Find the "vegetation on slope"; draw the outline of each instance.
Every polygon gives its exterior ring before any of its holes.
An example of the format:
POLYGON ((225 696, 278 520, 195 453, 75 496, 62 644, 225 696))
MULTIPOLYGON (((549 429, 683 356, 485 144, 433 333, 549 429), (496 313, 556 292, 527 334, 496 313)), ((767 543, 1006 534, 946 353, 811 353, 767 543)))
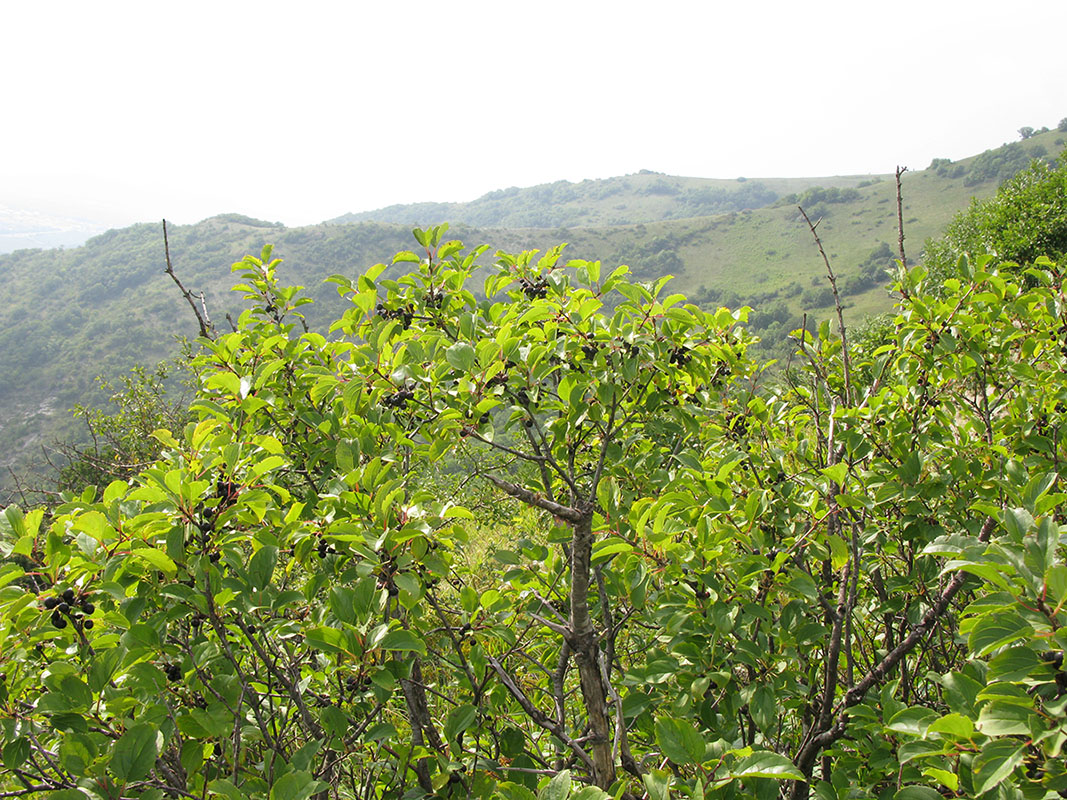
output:
MULTIPOLYGON (((372 221, 419 225, 432 221, 447 220, 482 228, 524 228, 597 227, 712 215, 763 207, 777 200, 782 193, 810 187, 816 179, 731 180, 677 177, 645 170, 631 175, 575 183, 563 181, 526 188, 513 187, 494 191, 468 203, 422 203, 392 206, 372 211, 344 215, 332 221, 338 223, 372 221)), ((873 176, 845 176, 816 180, 826 185, 849 187, 870 180, 873 176)))
MULTIPOLYGON (((24 465, 54 439, 75 436, 81 428, 67 410, 77 404, 99 406, 107 400, 95 381, 99 374, 114 382, 133 364, 151 366, 175 353, 174 336, 195 336, 198 330, 163 271, 163 242, 159 225, 138 225, 94 238, 83 247, 64 251, 21 251, 0 257, 0 437, 0 466, 24 465)), ((750 325, 767 341, 781 343, 802 318, 823 319, 830 313, 830 297, 822 278, 824 269, 793 204, 705 217, 651 221, 641 215, 663 215, 650 203, 677 203, 689 191, 747 185, 736 181, 706 182, 647 174, 628 177, 632 191, 610 199, 629 204, 628 224, 586 228, 480 230, 457 224, 455 234, 468 240, 490 239, 506 251, 549 247, 557 241, 569 241, 568 256, 629 264, 642 280, 675 274, 672 286, 706 305, 755 305, 750 325), (674 180, 677 194, 634 190, 674 180)), ((205 292, 208 311, 221 326, 239 307, 229 291, 229 264, 268 239, 285 258, 293 282, 306 285, 315 302, 308 321, 320 329, 341 310, 339 301, 322 281, 324 273, 349 271, 352 264, 379 262, 406 245, 408 230, 400 225, 367 223, 290 228, 237 215, 226 215, 170 229, 174 268, 191 289, 205 292)), ((850 310, 856 317, 889 309, 883 271, 892 267, 896 238, 895 196, 892 181, 824 180, 822 189, 799 179, 761 182, 779 195, 794 193, 817 218, 850 310)), ((1047 132, 966 161, 905 174, 905 220, 911 257, 918 255, 918 243, 936 235, 971 198, 991 195, 1001 173, 969 187, 974 164, 998 162, 1004 170, 1059 149, 1059 132, 1047 132)))
POLYGON ((950 275, 958 257, 966 254, 980 252, 990 253, 1000 260, 1028 266, 1044 255, 1057 258, 1067 253, 1067 152, 1056 167, 1040 160, 1008 180, 993 198, 983 201, 974 200, 968 210, 956 216, 939 239, 927 244, 924 264, 933 274, 950 275))
POLYGON ((194 420, 181 431, 157 433, 163 458, 148 471, 41 511, 6 510, 0 595, 2 791, 49 793, 60 800, 113 797, 336 798, 792 798, 1054 797, 1067 786, 1062 750, 1067 733, 1065 514, 1059 467, 1067 415, 1067 313, 1060 266, 1041 259, 1024 275, 986 259, 967 263, 944 285, 928 286, 921 266, 902 276, 894 335, 871 351, 850 347, 826 326, 804 337, 798 369, 772 381, 751 354, 744 309, 708 311, 597 262, 562 263, 561 252, 499 254, 480 293, 471 291, 477 255, 434 231, 415 231, 419 247, 361 275, 330 278, 345 305, 328 339, 299 325, 300 295, 281 286, 270 248, 237 264, 247 306, 234 331, 203 342, 194 420), (529 523, 514 540, 491 545, 466 499, 480 490, 525 507, 529 523), (478 464, 460 492, 423 479, 429 470, 466 453, 478 464))

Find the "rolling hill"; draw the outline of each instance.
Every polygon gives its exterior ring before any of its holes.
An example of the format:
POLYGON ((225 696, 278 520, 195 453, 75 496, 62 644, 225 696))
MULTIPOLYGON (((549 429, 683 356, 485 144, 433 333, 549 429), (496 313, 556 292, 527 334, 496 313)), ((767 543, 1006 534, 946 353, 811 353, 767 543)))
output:
POLYGON ((585 180, 577 183, 564 181, 524 188, 515 187, 494 191, 468 203, 421 203, 391 206, 377 210, 345 215, 329 221, 336 224, 371 221, 424 226, 430 220, 444 220, 486 228, 540 228, 613 226, 662 220, 707 216, 763 207, 790 193, 801 192, 814 186, 841 188, 853 187, 884 176, 840 176, 828 178, 805 178, 749 180, 743 177, 731 180, 671 176, 646 170, 634 174, 598 180, 585 180))

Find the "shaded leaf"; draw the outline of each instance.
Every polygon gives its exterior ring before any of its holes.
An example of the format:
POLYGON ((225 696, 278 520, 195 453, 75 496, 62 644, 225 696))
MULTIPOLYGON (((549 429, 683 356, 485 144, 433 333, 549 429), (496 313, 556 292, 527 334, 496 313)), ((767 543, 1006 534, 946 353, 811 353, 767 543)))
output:
POLYGON ((732 777, 759 777, 783 779, 803 780, 804 776, 794 764, 787 758, 779 754, 769 751, 756 751, 744 759, 733 768, 730 773, 732 777))
POLYGON ((118 779, 125 782, 138 781, 146 778, 154 766, 157 753, 157 729, 148 723, 139 723, 130 727, 116 742, 113 749, 110 764, 111 770, 118 779))

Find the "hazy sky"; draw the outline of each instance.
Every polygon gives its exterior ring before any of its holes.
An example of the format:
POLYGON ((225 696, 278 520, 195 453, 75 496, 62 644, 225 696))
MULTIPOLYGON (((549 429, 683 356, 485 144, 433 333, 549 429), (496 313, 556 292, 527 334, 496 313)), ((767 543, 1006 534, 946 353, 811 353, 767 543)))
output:
POLYGON ((551 2, 292 2, 126 2, 5 2, 0 9, 0 110, 0 203, 71 213, 116 225, 167 217, 183 224, 228 211, 298 225, 398 202, 471 199, 493 189, 625 174, 642 169, 705 177, 805 176, 892 171, 896 164, 924 168, 933 157, 960 158, 1017 138, 1019 126, 1055 126, 1067 113, 1067 62, 1061 45, 1067 14, 1065 0, 966 0, 694 2, 551 2))

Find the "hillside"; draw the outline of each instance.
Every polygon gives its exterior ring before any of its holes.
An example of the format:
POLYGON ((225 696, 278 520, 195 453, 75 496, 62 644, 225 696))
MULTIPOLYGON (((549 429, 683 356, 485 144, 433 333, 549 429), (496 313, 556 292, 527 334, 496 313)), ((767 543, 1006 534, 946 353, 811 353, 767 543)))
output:
MULTIPOLYGON (((754 182, 710 181, 646 174, 585 183, 631 186, 609 198, 627 209, 629 223, 575 227, 481 227, 455 222, 449 234, 472 245, 484 242, 503 249, 542 248, 566 240, 570 257, 629 264, 642 279, 675 274, 675 288, 706 304, 754 304, 753 325, 766 341, 781 341, 805 312, 816 318, 828 315, 830 300, 820 259, 796 210, 797 201, 822 222, 819 229, 838 274, 854 319, 889 308, 884 270, 892 266, 896 239, 895 194, 891 178, 760 180, 778 199, 762 208, 675 219, 662 217, 691 190, 745 186, 754 182), (641 192, 657 181, 680 189, 675 195, 641 192)), ((0 467, 23 466, 57 437, 75 435, 80 427, 67 411, 77 403, 102 403, 95 376, 116 376, 135 363, 149 364, 177 353, 176 336, 196 336, 195 321, 164 272, 162 229, 157 222, 109 231, 72 250, 23 250, 0 257, 0 441, 0 467)), ((229 294, 231 263, 271 242, 285 262, 282 274, 288 282, 305 285, 317 304, 308 307, 312 326, 336 314, 340 300, 323 278, 331 273, 353 274, 412 245, 409 223, 334 222, 293 229, 232 214, 170 229, 173 265, 188 287, 205 293, 210 314, 220 325, 237 306, 229 294)), ((1050 131, 954 164, 938 160, 929 168, 904 175, 905 215, 909 259, 918 258, 923 240, 936 234, 973 197, 984 197, 1034 156, 1048 157, 1063 148, 1063 135, 1050 131)), ((510 213, 533 215, 537 206, 523 211, 516 205, 510 213)), ((588 217, 600 219, 605 209, 596 206, 588 217)), ((527 196, 522 189, 510 199, 527 196)))
POLYGON ((468 203, 432 202, 395 205, 371 211, 347 214, 330 221, 339 224, 368 221, 421 225, 442 220, 479 227, 504 228, 598 227, 713 215, 768 206, 785 194, 803 191, 817 185, 827 187, 853 187, 884 176, 840 176, 828 178, 722 179, 679 177, 643 170, 632 175, 577 182, 562 181, 525 188, 514 187, 493 191, 468 203))

